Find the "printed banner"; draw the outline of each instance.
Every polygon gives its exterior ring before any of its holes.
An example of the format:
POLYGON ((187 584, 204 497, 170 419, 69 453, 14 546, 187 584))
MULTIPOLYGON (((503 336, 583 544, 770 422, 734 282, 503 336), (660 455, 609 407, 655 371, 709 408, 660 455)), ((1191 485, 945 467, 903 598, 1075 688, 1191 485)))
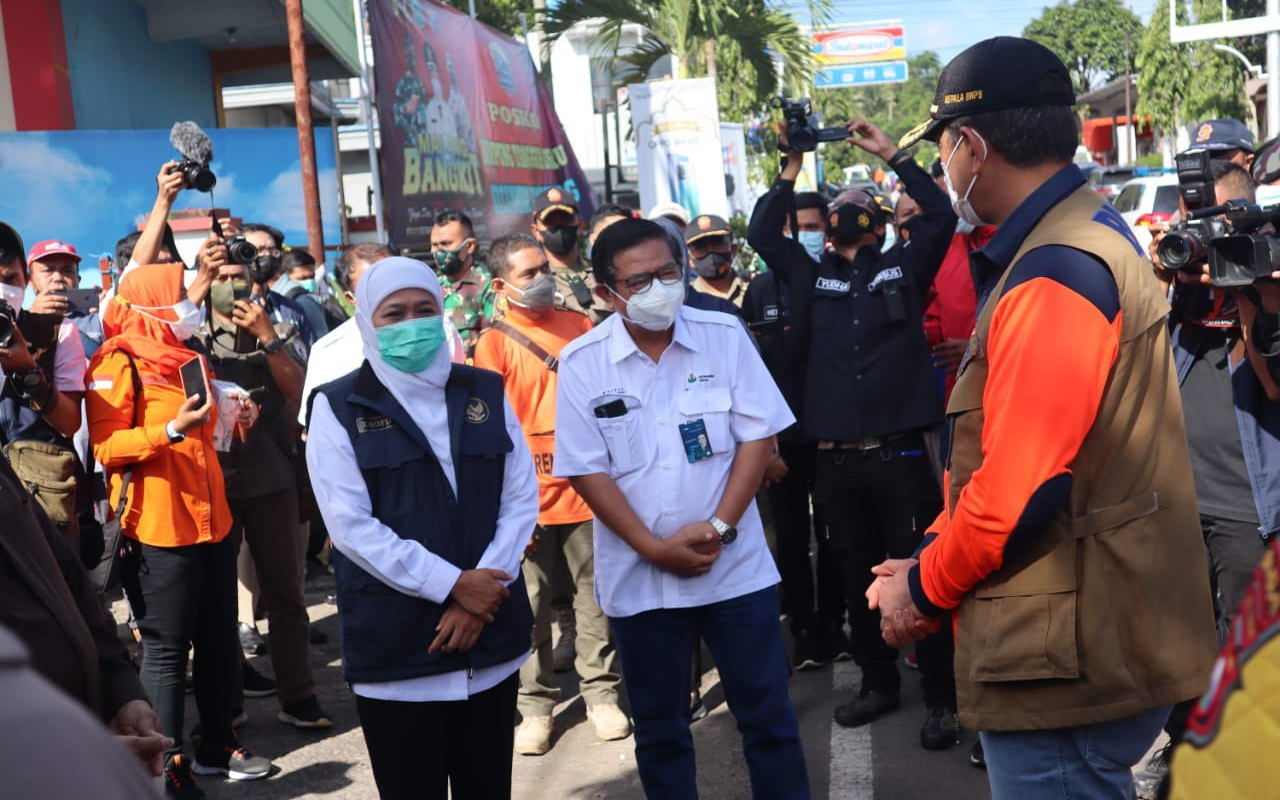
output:
POLYGON ((729 213, 715 84, 712 78, 696 78, 629 85, 632 126, 636 141, 641 208, 648 209, 661 202, 675 202, 685 207, 691 215, 712 214, 727 218, 729 213))
POLYGON ((721 122, 720 127, 726 184, 730 209, 733 215, 741 214, 749 216, 754 209, 755 195, 748 182, 745 134, 743 123, 727 123, 721 122))
POLYGON ((376 98, 380 123, 384 210, 391 242, 421 252, 429 250, 430 231, 436 214, 446 209, 459 210, 471 217, 482 242, 514 231, 527 231, 533 198, 548 187, 558 186, 577 198, 582 216, 587 217, 595 210, 592 194, 525 46, 458 11, 429 0, 370 0, 368 5, 375 58, 376 98))

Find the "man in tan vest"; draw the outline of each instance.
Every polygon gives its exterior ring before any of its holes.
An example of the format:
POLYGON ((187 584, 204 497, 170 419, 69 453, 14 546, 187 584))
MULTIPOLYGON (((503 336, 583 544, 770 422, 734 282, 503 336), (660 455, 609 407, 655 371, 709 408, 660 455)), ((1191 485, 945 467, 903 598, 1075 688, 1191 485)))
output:
POLYGON ((924 138, 937 141, 955 211, 969 224, 999 226, 990 243, 970 256, 981 310, 947 410, 953 434, 943 511, 914 558, 880 564, 867 600, 882 612, 882 634, 891 646, 922 637, 945 611, 954 612, 957 700, 962 726, 980 731, 994 799, 1134 796, 1130 770, 1155 740, 1172 704, 1198 695, 1207 684, 1216 645, 1206 565, 1166 319, 1168 309, 1142 252, 1119 214, 1087 189, 1082 173, 1071 163, 1078 141, 1072 85, 1064 64, 1046 48, 1024 39, 1001 37, 980 42, 955 58, 941 74, 930 119, 903 138, 904 147, 924 138))

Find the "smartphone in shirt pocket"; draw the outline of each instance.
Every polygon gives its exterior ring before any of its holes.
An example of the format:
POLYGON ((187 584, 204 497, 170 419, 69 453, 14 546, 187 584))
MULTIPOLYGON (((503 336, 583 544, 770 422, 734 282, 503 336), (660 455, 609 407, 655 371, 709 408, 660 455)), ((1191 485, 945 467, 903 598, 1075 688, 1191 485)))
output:
POLYGON ((607 396, 594 401, 592 410, 600 433, 606 444, 610 462, 610 478, 632 473, 646 464, 645 438, 643 426, 639 418, 640 403, 638 398, 627 396, 607 396))

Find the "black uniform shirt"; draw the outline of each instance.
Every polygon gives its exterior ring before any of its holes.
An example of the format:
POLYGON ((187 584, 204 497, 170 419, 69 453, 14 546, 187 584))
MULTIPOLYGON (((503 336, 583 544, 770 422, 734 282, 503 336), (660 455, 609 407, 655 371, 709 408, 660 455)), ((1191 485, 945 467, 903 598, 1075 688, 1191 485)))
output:
POLYGON ((790 288, 792 329, 807 337, 803 420, 808 434, 819 441, 849 441, 925 428, 939 423, 944 415, 922 322, 926 296, 949 246, 956 222, 949 200, 924 170, 908 157, 891 164, 923 212, 914 225, 910 242, 882 254, 873 246, 861 248, 851 262, 829 250, 815 263, 798 242, 781 234, 782 225, 794 206, 794 183, 779 179, 757 204, 749 228, 749 243, 790 288))

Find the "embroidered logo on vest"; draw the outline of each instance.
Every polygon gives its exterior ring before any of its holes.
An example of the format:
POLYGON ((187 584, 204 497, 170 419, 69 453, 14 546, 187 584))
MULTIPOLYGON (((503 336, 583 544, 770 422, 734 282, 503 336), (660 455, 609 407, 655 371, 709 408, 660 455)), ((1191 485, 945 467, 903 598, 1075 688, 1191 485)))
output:
POLYGON ((819 290, 847 293, 850 288, 850 283, 832 278, 819 277, 815 284, 815 288, 819 290))
POLYGON ((477 424, 481 424, 489 420, 490 414, 489 408, 485 402, 478 398, 473 397, 468 400, 465 412, 465 417, 467 422, 477 424))
POLYGON ((376 417, 357 417, 356 422, 356 428, 358 434, 387 430, 397 427, 395 422, 389 418, 384 416, 376 417))

